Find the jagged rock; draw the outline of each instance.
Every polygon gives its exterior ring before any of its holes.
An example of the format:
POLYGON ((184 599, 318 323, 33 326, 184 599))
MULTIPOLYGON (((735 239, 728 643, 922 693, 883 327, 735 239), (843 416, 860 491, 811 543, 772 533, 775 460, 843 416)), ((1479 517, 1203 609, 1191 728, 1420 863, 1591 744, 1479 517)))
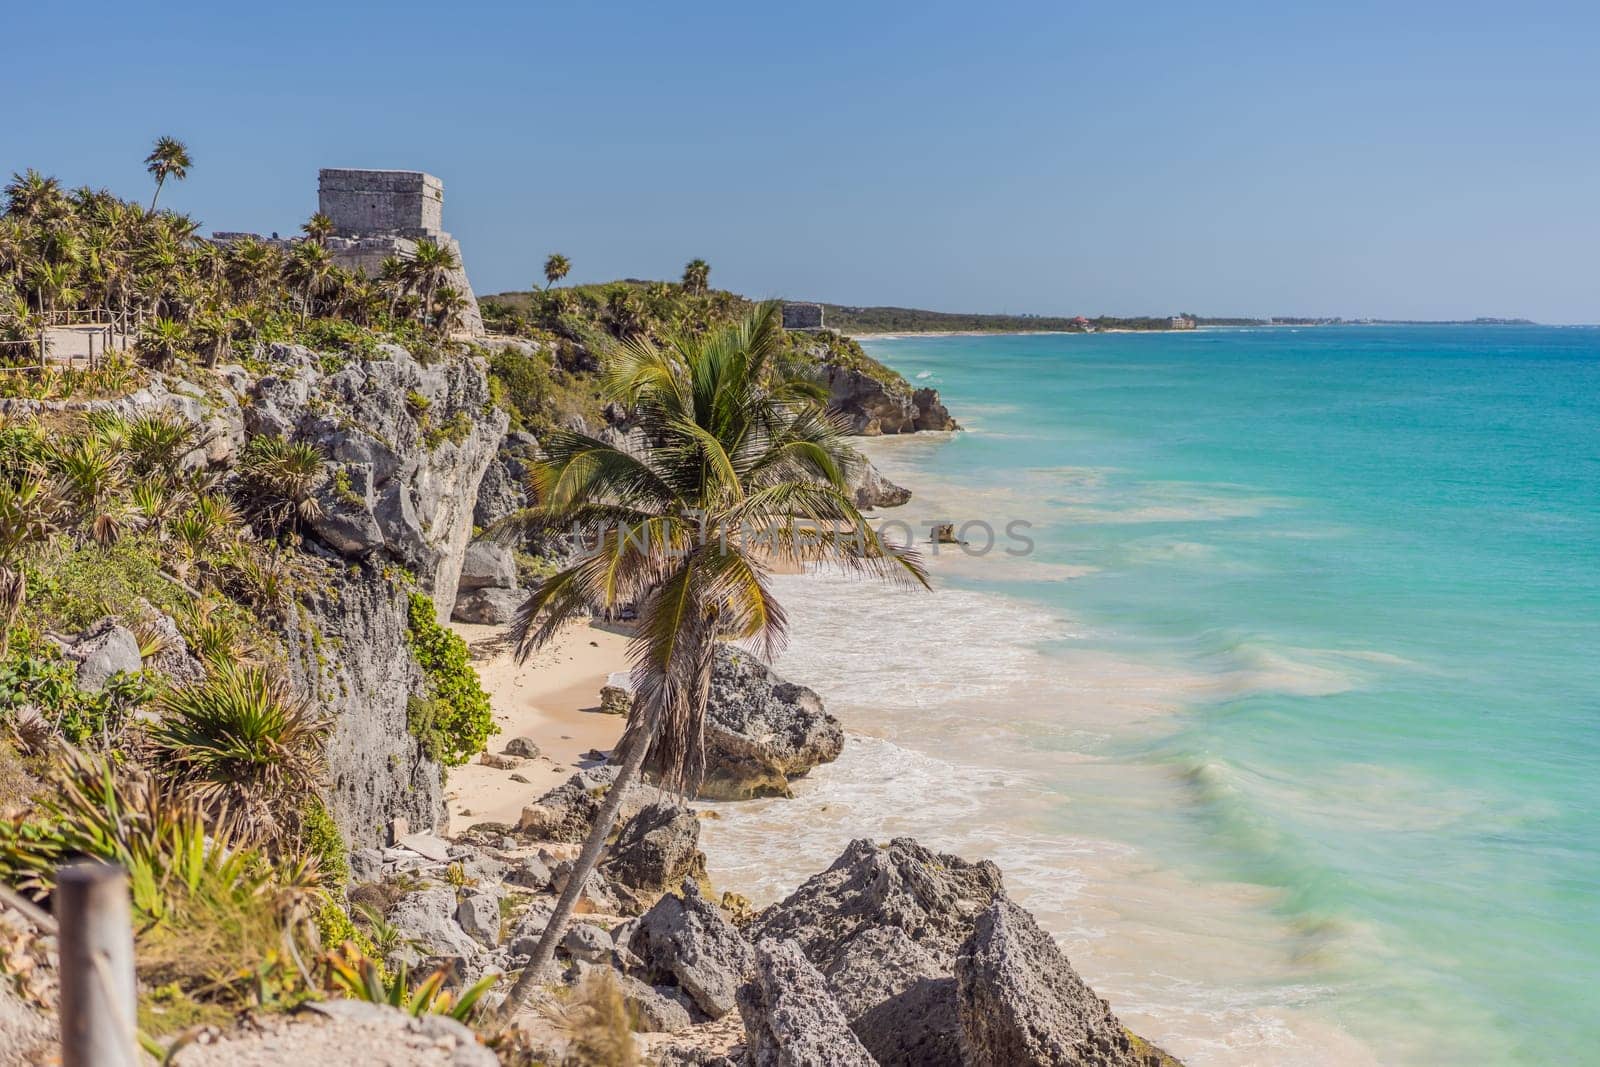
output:
POLYGON ((386 920, 410 943, 391 953, 394 960, 416 966, 427 960, 445 960, 455 957, 465 961, 476 961, 482 954, 482 948, 461 926, 456 919, 457 903, 454 890, 447 886, 416 890, 401 898, 390 907, 386 920))
POLYGON ((372 465, 368 463, 347 463, 326 480, 315 495, 321 512, 310 521, 312 531, 318 539, 345 557, 356 560, 385 545, 384 533, 376 515, 372 465))
POLYGON ((466 891, 458 905, 456 915, 457 921, 466 933, 485 946, 492 948, 500 944, 501 926, 500 904, 501 896, 498 890, 480 888, 466 891))
POLYGON ((594 925, 579 923, 571 926, 563 936, 560 947, 572 958, 587 963, 610 963, 613 949, 612 939, 606 931, 594 925))
POLYGON ((940 400, 936 391, 928 388, 914 389, 902 380, 884 382, 856 369, 830 365, 822 371, 829 394, 829 407, 846 418, 852 433, 868 436, 908 433, 920 430, 954 430, 959 428, 940 400))
POLYGON ((681 896, 665 895, 641 917, 629 941, 629 949, 642 961, 645 979, 653 984, 671 983, 686 993, 707 1016, 718 1019, 734 1008, 737 988, 750 972, 754 962, 754 952, 749 942, 702 896, 693 880, 684 880, 681 896))
MULTIPOLYGON (((580 896, 577 908, 579 912, 600 912, 614 914, 624 910, 624 903, 618 889, 607 878, 604 871, 596 869, 591 872, 580 896)), ((564 892, 568 881, 576 866, 575 860, 568 859, 555 864, 551 869, 550 889, 557 894, 564 892)))
POLYGON ((882 475, 870 461, 863 458, 849 469, 848 485, 857 507, 864 509, 900 506, 910 501, 911 491, 895 484, 882 475))
POLYGON ((674 1033, 692 1026, 692 1018, 688 1007, 673 990, 653 987, 631 976, 618 972, 617 979, 624 1002, 634 1015, 637 1031, 649 1033, 674 1033))
POLYGON ((511 885, 537 890, 546 888, 551 882, 551 871, 541 858, 535 856, 522 858, 506 875, 504 880, 511 885))
POLYGON ((382 844, 382 828, 401 817, 417 828, 433 828, 444 815, 440 768, 426 758, 408 727, 408 701, 423 689, 422 675, 409 652, 408 594, 375 566, 330 566, 302 594, 299 609, 286 613, 285 630, 289 677, 298 695, 323 707, 333 722, 333 733, 325 750, 330 784, 329 808, 351 847, 382 844))
POLYGON ((862 1042, 882 1064, 957 1065, 961 1062, 955 1025, 955 988, 951 976, 955 955, 973 928, 977 916, 1003 893, 999 871, 990 862, 969 863, 955 856, 934 853, 908 838, 899 838, 882 848, 867 840, 854 840, 834 864, 759 916, 746 930, 754 937, 795 940, 828 980, 862 1042))
POLYGON ((870 1052, 883 1064, 952 1065, 962 1065, 960 1031, 955 1017, 956 989, 948 964, 920 945, 898 926, 866 927, 840 947, 824 974, 840 1005, 870 1052))
POLYGON ((820 974, 793 942, 766 940, 756 946, 754 976, 738 989, 738 1004, 745 1029, 747 1062, 754 1067, 875 1067, 876 1062, 856 1036, 820 974))
POLYGON ((628 689, 621 686, 608 685, 601 687, 599 711, 606 714, 627 715, 631 712, 632 698, 628 689))
POLYGON ((1007 1067, 1022 1063, 1071 1067, 1143 1067, 1162 1063, 1165 1054, 1131 1038, 1106 1003, 1081 980, 1050 935, 1041 929, 1029 913, 1002 896, 980 915, 955 964, 960 1025, 971 1067, 1007 1067))
POLYGON ((782 681, 767 665, 744 651, 722 647, 717 650, 705 723, 706 773, 697 795, 706 799, 734 799, 789 794, 789 782, 822 763, 838 758, 845 739, 840 722, 826 712, 819 697, 810 688, 782 681))
MULTIPOLYGON (((563 842, 581 842, 587 837, 601 802, 615 777, 615 767, 601 766, 579 772, 523 809, 518 827, 519 833, 536 840, 563 842)), ((654 791, 633 781, 619 811, 617 820, 626 821, 654 800, 654 791)))
POLYGON ((501 588, 485 588, 464 592, 456 598, 452 611, 454 621, 484 625, 506 625, 513 621, 518 611, 529 595, 526 591, 501 588))
POLYGON ((936 390, 924 387, 916 390, 913 395, 913 402, 916 412, 914 427, 917 431, 954 431, 960 428, 956 421, 949 413, 936 390))
POLYGON ((138 640, 132 632, 108 616, 93 624, 82 633, 66 653, 68 657, 77 661, 76 682, 79 688, 94 691, 101 690, 117 673, 133 674, 143 669, 138 640))
POLYGON ((479 764, 500 770, 514 770, 522 766, 525 761, 520 758, 486 751, 480 754, 477 761, 479 764))
POLYGON ((504 745, 502 751, 507 755, 528 759, 537 759, 541 754, 540 746, 531 738, 526 736, 511 737, 504 745))
POLYGON ((349 853, 348 862, 351 883, 358 884, 376 881, 381 877, 384 862, 382 850, 374 848, 360 848, 349 853))
POLYGON ((360 490, 361 510, 371 513, 383 533, 382 551, 412 572, 445 614, 451 606, 469 540, 480 481, 498 451, 508 419, 504 412, 490 402, 484 364, 477 358, 443 360, 424 366, 398 345, 379 345, 371 358, 344 360, 336 373, 324 376, 313 353, 295 345, 271 344, 262 354, 275 370, 255 383, 243 421, 252 434, 271 433, 313 443, 334 463, 347 466, 353 482, 357 467, 368 466, 371 485, 360 490), (426 411, 417 411, 413 397, 426 401, 426 411))
POLYGON ((699 821, 689 809, 669 802, 657 802, 647 806, 626 823, 607 853, 601 867, 610 881, 628 891, 633 900, 635 910, 643 910, 663 892, 687 878, 698 880, 705 878, 705 857, 698 849, 699 821))
POLYGON ((516 565, 511 551, 502 545, 493 542, 480 540, 470 543, 465 550, 457 591, 464 591, 489 588, 512 589, 516 583, 516 565))
POLYGON ((531 955, 537 943, 553 914, 554 902, 546 898, 539 898, 530 903, 521 915, 507 940, 509 954, 513 957, 526 957, 531 955))

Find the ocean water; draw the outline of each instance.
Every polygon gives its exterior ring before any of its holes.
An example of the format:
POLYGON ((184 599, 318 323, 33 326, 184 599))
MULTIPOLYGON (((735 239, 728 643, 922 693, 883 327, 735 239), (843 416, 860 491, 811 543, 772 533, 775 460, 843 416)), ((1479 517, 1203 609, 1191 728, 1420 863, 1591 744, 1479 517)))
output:
POLYGON ((842 758, 801 784, 794 799, 725 806, 706 836, 714 874, 772 900, 833 858, 849 838, 911 833, 938 847, 1000 863, 1008 882, 1129 1024, 1195 1064, 1527 1064, 1600 1062, 1600 329, 1523 327, 1338 327, 1108 335, 909 338, 868 342, 867 349, 917 383, 935 385, 969 432, 868 442, 879 467, 917 495, 884 519, 991 523, 1026 522, 1031 553, 972 556, 946 548, 931 560, 935 593, 895 592, 828 574, 779 579, 794 631, 780 670, 818 689, 854 736, 842 758))

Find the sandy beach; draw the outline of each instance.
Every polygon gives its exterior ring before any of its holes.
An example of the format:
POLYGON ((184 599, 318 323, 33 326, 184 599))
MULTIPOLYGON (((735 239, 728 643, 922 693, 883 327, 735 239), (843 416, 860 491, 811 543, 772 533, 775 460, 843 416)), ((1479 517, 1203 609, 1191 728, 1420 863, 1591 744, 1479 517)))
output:
POLYGON ((454 623, 451 628, 468 642, 481 683, 490 695, 499 733, 490 739, 489 752, 498 753, 512 737, 529 737, 541 748, 542 756, 512 769, 499 769, 475 762, 449 770, 446 792, 451 827, 459 829, 483 821, 516 823, 524 806, 570 776, 590 750, 610 751, 620 735, 624 719, 599 711, 599 692, 610 672, 627 669, 627 635, 599 624, 573 625, 523 664, 518 664, 499 627, 454 623))

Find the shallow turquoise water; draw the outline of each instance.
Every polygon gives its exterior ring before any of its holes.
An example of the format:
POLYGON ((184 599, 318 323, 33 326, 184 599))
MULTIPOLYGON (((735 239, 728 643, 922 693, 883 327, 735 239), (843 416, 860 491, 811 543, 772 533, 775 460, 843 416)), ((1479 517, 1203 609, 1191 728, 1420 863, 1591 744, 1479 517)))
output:
POLYGON ((867 349, 919 384, 934 384, 971 431, 917 457, 913 473, 946 484, 972 511, 952 518, 1030 519, 1037 562, 1095 569, 1066 581, 965 568, 948 581, 1034 601, 1074 620, 1073 649, 1088 645, 1204 678, 1166 728, 1106 740, 1115 758, 1169 767, 1183 784, 1184 810, 1158 813, 1110 801, 1075 805, 1074 828, 1139 843, 1193 876, 1275 887, 1275 908, 1303 940, 1292 950, 1319 964, 1333 995, 1322 1009, 1398 1061, 1427 1062, 1445 1049, 1460 1062, 1597 1062, 1600 1028, 1600 688, 1600 330, 1523 327, 1349 327, 1126 335, 912 338, 872 341, 867 349))

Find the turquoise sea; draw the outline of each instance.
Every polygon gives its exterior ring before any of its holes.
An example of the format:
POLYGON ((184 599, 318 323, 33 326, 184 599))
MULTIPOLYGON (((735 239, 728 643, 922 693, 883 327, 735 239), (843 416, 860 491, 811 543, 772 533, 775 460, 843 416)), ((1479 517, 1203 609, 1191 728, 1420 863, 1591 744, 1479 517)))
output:
POLYGON ((918 384, 934 385, 969 432, 873 442, 867 451, 917 498, 886 517, 1031 522, 1029 556, 938 554, 935 595, 889 594, 840 579, 794 578, 783 588, 799 603, 794 644, 781 669, 818 688, 861 740, 791 801, 735 817, 727 835, 789 833, 798 877, 847 838, 911 831, 968 856, 989 855, 1126 1019, 1195 1063, 1600 1063, 1600 328, 1413 327, 1204 330, 1188 333, 908 338, 868 341, 867 350, 918 384))

